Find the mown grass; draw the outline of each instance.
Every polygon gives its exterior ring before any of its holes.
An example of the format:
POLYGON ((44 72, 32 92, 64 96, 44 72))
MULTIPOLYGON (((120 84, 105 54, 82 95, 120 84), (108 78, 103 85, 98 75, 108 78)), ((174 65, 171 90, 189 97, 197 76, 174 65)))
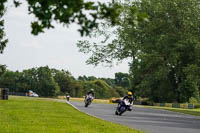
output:
POLYGON ((149 106, 141 106, 144 107, 158 109, 162 109, 171 111, 176 112, 187 114, 198 116, 200 116, 200 109, 185 109, 177 108, 163 107, 149 106))
POLYGON ((0 100, 0 133, 142 133, 142 132, 123 126, 89 116, 83 113, 78 111, 67 104, 60 102, 50 101, 38 98, 14 97, 9 97, 9 100, 6 101, 0 100))
MULTIPOLYGON (((99 103, 110 104, 109 99, 95 99, 94 98, 93 103, 99 103)), ((74 101, 83 102, 84 100, 84 98, 70 98, 70 101, 74 101)), ((58 99, 66 99, 65 96, 59 96, 58 99)))

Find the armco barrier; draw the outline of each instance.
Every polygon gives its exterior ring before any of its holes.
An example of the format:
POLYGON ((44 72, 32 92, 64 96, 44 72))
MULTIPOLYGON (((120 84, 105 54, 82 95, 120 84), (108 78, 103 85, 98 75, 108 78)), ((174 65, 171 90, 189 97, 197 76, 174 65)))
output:
POLYGON ((183 104, 175 103, 153 103, 153 106, 168 107, 177 108, 190 109, 194 109, 194 104, 189 103, 187 104, 188 103, 183 104))
MULTIPOLYGON (((195 108, 194 104, 188 103, 182 103, 184 104, 176 103, 154 103, 151 105, 155 106, 166 107, 175 108, 190 109, 194 109, 195 108)), ((118 103, 120 99, 118 98, 119 99, 115 98, 110 98, 109 101, 111 103, 118 103)), ((137 102, 134 102, 135 105, 144 105, 142 103, 135 101, 137 102)))
POLYGON ((160 103, 160 107, 165 107, 165 103, 160 103))
POLYGON ((176 103, 172 103, 172 107, 175 108, 180 108, 180 104, 176 103))
POLYGON ((188 104, 188 109, 194 109, 194 104, 188 104))

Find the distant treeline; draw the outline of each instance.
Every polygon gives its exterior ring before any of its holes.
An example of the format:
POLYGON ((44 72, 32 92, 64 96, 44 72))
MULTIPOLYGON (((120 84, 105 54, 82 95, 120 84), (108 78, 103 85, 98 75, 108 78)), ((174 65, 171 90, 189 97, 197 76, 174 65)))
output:
POLYGON ((39 96, 47 97, 51 97, 59 95, 65 95, 67 91, 73 97, 81 97, 85 95, 92 87, 95 91, 96 98, 102 98, 119 97, 124 96, 127 92, 130 86, 128 75, 129 74, 123 73, 116 73, 114 79, 108 78, 99 78, 92 76, 86 77, 88 76, 79 76, 77 80, 73 77, 69 71, 62 70, 52 69, 47 66, 44 67, 34 68, 21 71, 23 72, 16 71, 4 70, 4 73, 1 73, 0 78, 0 87, 3 88, 9 88, 10 93, 11 92, 21 92, 25 93, 31 90, 39 94, 39 96))
MULTIPOLYGON (((135 78, 139 75, 133 75, 131 72, 130 74, 118 72, 119 73, 115 73, 115 78, 98 78, 94 76, 79 76, 78 78, 74 78, 72 74, 68 71, 64 70, 59 70, 50 68, 47 66, 36 68, 28 69, 21 72, 17 71, 13 71, 7 70, 5 66, 1 66, 0 77, 0 88, 9 88, 9 91, 12 92, 25 93, 31 90, 43 97, 52 97, 60 95, 64 95, 68 92, 72 97, 83 97, 92 87, 95 91, 96 98, 102 98, 121 97, 127 94, 128 91, 132 91, 134 96, 139 100, 146 101, 146 99, 149 103, 156 102, 167 102, 171 103, 173 102, 177 102, 181 103, 188 102, 196 103, 200 101, 199 93, 200 91, 199 86, 194 87, 189 85, 188 88, 179 88, 178 95, 171 88, 169 82, 161 82, 164 84, 158 83, 151 86, 144 86, 155 82, 148 82, 142 86, 138 86, 138 82, 144 83, 145 79, 135 78), (182 100, 179 100, 181 96, 182 100)), ((157 78, 152 76, 151 78, 157 78)), ((189 81, 194 81, 193 79, 189 81)))

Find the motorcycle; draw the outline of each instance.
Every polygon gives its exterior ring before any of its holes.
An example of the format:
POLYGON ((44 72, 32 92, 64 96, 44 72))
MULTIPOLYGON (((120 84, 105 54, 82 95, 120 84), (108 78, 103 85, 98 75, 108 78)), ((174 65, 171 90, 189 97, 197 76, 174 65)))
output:
POLYGON ((90 105, 92 103, 93 97, 92 95, 87 95, 84 101, 85 103, 85 107, 89 107, 87 106, 90 105))
POLYGON ((70 100, 70 96, 68 94, 66 97, 67 101, 69 101, 70 100))
POLYGON ((131 105, 128 99, 123 99, 125 100, 121 100, 119 103, 115 112, 115 115, 122 115, 127 109, 128 111, 128 107, 131 105))

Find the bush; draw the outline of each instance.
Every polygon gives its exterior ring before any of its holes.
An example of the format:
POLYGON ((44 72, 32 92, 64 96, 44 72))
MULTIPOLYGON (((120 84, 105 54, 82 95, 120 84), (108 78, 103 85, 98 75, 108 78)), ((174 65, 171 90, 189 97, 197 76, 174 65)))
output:
POLYGON ((200 108, 200 103, 196 103, 195 105, 194 103, 194 108, 200 108))
POLYGON ((186 103, 182 104, 180 104, 180 108, 187 109, 188 108, 188 104, 186 103))
POLYGON ((189 99, 189 103, 194 103, 192 104, 198 103, 198 100, 196 98, 192 97, 189 99))
POLYGON ((151 101, 147 98, 145 98, 137 97, 135 101, 134 100, 134 104, 141 105, 148 105, 153 106, 153 102, 151 101))
POLYGON ((136 98, 135 104, 136 103, 137 104, 144 105, 148 105, 147 101, 148 103, 148 98, 143 98, 140 97, 136 98))
POLYGON ((166 105, 164 106, 168 107, 172 107, 172 103, 166 103, 166 105))

